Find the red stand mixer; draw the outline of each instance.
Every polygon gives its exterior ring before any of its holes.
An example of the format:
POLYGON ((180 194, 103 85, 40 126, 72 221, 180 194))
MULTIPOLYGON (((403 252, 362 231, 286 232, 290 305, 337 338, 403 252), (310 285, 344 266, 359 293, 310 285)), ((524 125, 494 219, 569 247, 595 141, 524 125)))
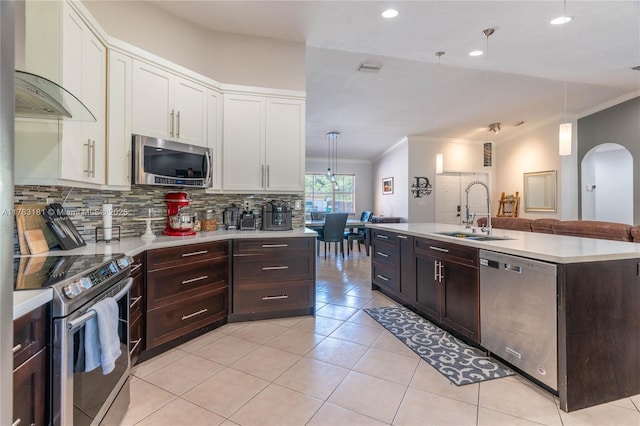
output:
POLYGON ((166 194, 164 198, 167 208, 167 219, 166 226, 163 232, 165 235, 174 236, 188 236, 197 235, 193 228, 194 228, 196 220, 195 215, 181 211, 184 207, 188 206, 190 201, 188 193, 184 192, 171 192, 166 194))

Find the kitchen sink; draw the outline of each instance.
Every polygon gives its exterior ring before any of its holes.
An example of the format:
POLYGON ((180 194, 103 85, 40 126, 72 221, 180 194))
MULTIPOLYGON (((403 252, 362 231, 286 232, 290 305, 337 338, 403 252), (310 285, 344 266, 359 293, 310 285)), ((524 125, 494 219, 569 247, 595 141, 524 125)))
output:
POLYGON ((474 233, 456 232, 439 232, 435 234, 442 235, 452 237, 477 241, 493 241, 508 240, 512 240, 513 238, 506 237, 500 236, 487 235, 474 233))

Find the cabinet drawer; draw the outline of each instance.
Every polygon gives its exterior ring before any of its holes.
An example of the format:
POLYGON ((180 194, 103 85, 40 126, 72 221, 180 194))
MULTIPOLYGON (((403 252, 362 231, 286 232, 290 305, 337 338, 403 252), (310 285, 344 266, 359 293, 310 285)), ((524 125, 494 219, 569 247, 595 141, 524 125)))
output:
POLYGON ((281 239, 273 238, 271 239, 240 239, 234 240, 234 254, 253 253, 273 253, 306 250, 313 252, 315 238, 285 238, 281 239))
POLYGON ((130 329, 130 352, 131 364, 134 365, 137 360, 139 355, 144 349, 144 323, 142 315, 139 315, 134 318, 131 318, 130 329))
POLYGON ((391 232, 376 230, 378 229, 371 229, 371 241, 373 245, 377 241, 384 242, 394 247, 397 246, 397 234, 391 232))
POLYGON ((397 266, 398 260, 398 248, 396 245, 385 242, 378 241, 374 241, 371 252, 373 263, 383 263, 393 267, 397 266))
POLYGON ((377 285, 383 287, 397 291, 399 289, 398 280, 398 270, 383 264, 373 263, 372 266, 372 282, 377 285))
POLYGON ((34 425, 38 426, 47 424, 46 420, 46 409, 45 405, 46 395, 47 359, 47 352, 46 347, 42 349, 26 361, 13 370, 13 424, 30 425, 34 425))
POLYGON ((173 266, 178 266, 207 259, 211 259, 228 255, 229 251, 229 241, 197 244, 185 246, 157 249, 151 250, 147 252, 147 260, 146 265, 148 271, 165 268, 173 266))
POLYGON ((18 318, 14 322, 14 342, 13 346, 14 368, 17 367, 43 348, 46 343, 47 317, 48 303, 18 318))
POLYGON ((149 272, 147 278, 147 309, 152 309, 168 303, 178 302, 184 298, 217 288, 228 286, 228 279, 229 271, 227 257, 206 260, 177 267, 149 272))
POLYGON ((179 302, 170 304, 147 312, 146 337, 146 349, 150 349, 219 320, 226 318, 228 311, 228 286, 194 297, 187 298, 179 302))
POLYGON ((264 283, 299 280, 313 280, 315 276, 315 259, 313 253, 281 253, 270 255, 256 255, 234 256, 234 285, 249 283, 264 283))
POLYGON ((308 308, 314 306, 314 286, 308 281, 299 282, 295 281, 282 283, 242 285, 234 287, 234 293, 233 312, 236 314, 264 312, 308 308))
POLYGON ((468 247, 456 244, 447 243, 439 241, 420 238, 415 238, 415 250, 429 255, 435 256, 439 258, 453 261, 473 266, 477 266, 478 262, 478 249, 472 247, 468 247))

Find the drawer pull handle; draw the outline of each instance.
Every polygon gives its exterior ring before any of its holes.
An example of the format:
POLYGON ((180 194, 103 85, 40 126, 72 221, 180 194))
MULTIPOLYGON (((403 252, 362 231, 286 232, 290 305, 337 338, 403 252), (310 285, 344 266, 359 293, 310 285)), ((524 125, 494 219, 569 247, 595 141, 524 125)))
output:
POLYGON ((389 237, 385 235, 376 235, 376 238, 383 239, 387 240, 389 237))
POLYGON ((408 239, 408 237, 403 235, 397 235, 398 238, 403 239, 408 239))
POLYGON ((200 251, 193 252, 189 253, 186 253, 182 254, 182 257, 187 257, 197 255, 204 254, 208 253, 208 250, 202 250, 200 251))
POLYGON ((446 253, 450 252, 449 251, 448 249, 444 249, 439 247, 433 246, 429 246, 430 249, 446 253))
POLYGON ((207 312, 208 310, 209 309, 205 308, 191 314, 182 316, 182 321, 202 314, 207 312))
POLYGON ((264 244, 263 243, 262 248, 273 248, 284 247, 288 247, 288 244, 264 244))
POLYGON ((134 341, 131 341, 130 344, 132 345, 132 349, 130 351, 130 356, 135 351, 140 343, 141 343, 142 339, 143 338, 140 338, 134 341))
POLYGON ((277 296, 268 296, 262 297, 262 300, 275 300, 284 299, 288 299, 289 296, 287 295, 279 295, 277 296))
POLYGON ((379 274, 378 274, 375 276, 383 280, 384 281, 389 281, 389 278, 386 277, 379 274))
POLYGON ((132 299, 131 298, 130 309, 132 309, 142 298, 142 296, 139 296, 132 299))
POLYGON ((181 284, 188 284, 194 282, 203 280, 208 278, 208 275, 204 275, 198 277, 186 280, 183 280, 181 284))
POLYGON ((382 257, 386 257, 385 258, 389 257, 389 255, 385 253, 381 252, 377 251, 379 252, 376 252, 377 255, 382 257))
POLYGON ((270 267, 263 267, 262 269, 263 271, 268 270, 282 270, 290 268, 287 266, 272 266, 270 267))
POLYGON ((18 426, 21 422, 21 418, 19 418, 13 422, 12 425, 13 426, 18 426))
POLYGON ((19 344, 13 347, 13 353, 15 353, 22 349, 22 345, 20 344, 19 344))
POLYGON ((142 263, 138 263, 140 264, 136 264, 132 265, 131 272, 132 273, 133 273, 142 267, 142 263))

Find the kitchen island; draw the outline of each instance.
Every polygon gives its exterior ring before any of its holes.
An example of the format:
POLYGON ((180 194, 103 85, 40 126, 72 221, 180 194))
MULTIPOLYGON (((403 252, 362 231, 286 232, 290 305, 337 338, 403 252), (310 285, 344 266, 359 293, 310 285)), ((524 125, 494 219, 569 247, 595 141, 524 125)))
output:
POLYGON ((544 387, 559 396, 561 410, 572 411, 634 395, 640 394, 640 244, 506 230, 493 230, 492 239, 483 241, 485 234, 458 226, 428 223, 404 223, 400 224, 368 224, 372 235, 372 285, 398 301, 481 347, 480 324, 480 292, 478 251, 482 249, 510 255, 552 263, 557 267, 556 285, 557 345, 557 390, 544 387))

